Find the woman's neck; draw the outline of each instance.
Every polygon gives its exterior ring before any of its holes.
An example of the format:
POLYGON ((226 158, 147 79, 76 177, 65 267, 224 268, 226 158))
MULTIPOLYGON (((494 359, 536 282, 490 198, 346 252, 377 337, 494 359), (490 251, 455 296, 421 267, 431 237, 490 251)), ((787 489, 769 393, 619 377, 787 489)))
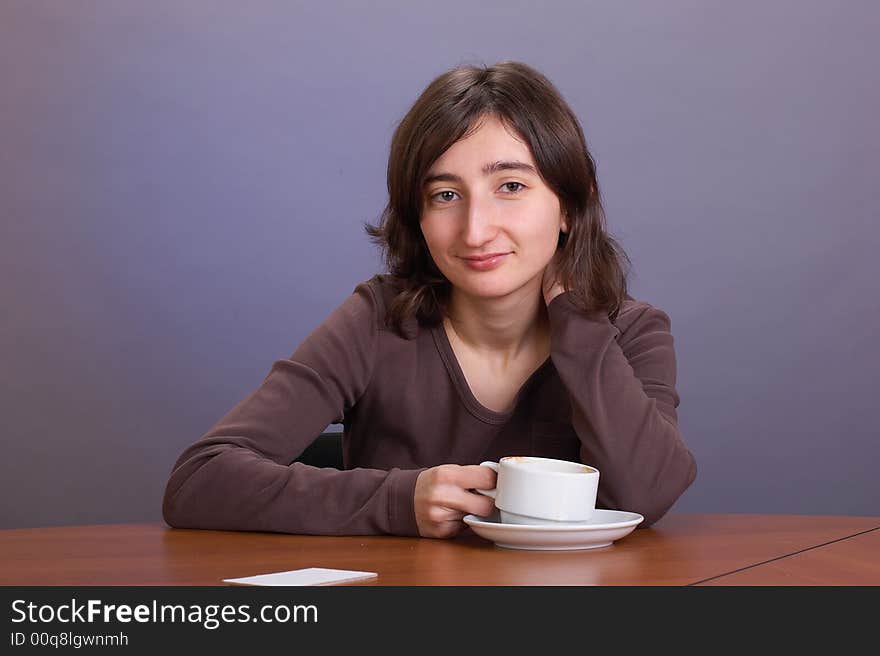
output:
POLYGON ((504 365, 522 354, 544 349, 545 342, 549 342, 549 325, 545 303, 540 293, 535 293, 525 290, 502 297, 490 299, 479 298, 462 294, 453 288, 444 324, 448 332, 452 332, 457 340, 469 349, 504 365))

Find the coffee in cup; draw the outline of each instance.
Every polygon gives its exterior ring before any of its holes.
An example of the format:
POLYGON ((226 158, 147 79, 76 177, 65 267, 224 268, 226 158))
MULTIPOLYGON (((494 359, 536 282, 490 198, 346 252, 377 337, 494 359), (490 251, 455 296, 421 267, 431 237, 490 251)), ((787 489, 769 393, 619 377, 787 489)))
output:
POLYGON ((519 524, 551 524, 563 522, 583 522, 589 520, 595 509, 599 478, 599 470, 581 463, 547 458, 527 456, 507 456, 497 462, 487 461, 479 464, 497 471, 497 486, 491 490, 475 490, 480 493, 495 499, 495 505, 499 509, 502 523, 519 524))

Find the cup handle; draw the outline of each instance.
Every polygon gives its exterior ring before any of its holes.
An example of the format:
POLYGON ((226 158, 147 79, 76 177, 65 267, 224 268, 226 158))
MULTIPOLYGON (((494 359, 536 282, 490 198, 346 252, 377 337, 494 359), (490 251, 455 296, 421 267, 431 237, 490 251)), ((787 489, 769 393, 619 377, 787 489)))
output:
MULTIPOLYGON (((497 487, 488 490, 478 489, 474 490, 479 493, 492 498, 496 498, 497 491, 497 487)), ((497 473, 499 472, 499 465, 497 462, 489 461, 484 461, 478 466, 484 466, 489 468, 493 470, 497 473)))

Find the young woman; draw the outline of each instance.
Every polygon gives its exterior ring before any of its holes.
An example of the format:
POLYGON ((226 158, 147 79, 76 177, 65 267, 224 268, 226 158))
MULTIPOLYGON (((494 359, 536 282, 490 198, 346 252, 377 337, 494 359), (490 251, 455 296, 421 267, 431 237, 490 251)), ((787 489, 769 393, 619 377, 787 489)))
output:
POLYGON ((664 514, 696 477, 696 465, 677 428, 676 364, 669 317, 662 311, 627 295, 625 254, 606 232, 594 164, 576 116, 546 77, 522 63, 504 62, 488 68, 461 66, 438 77, 426 88, 394 132, 388 166, 389 201, 378 225, 367 230, 384 250, 389 272, 362 283, 289 357, 276 362, 262 385, 179 457, 168 482, 162 511, 168 524, 178 527, 326 534, 388 534, 447 538, 462 530, 464 514, 489 515, 494 501, 473 491, 495 487, 495 472, 475 464, 509 455, 534 455, 585 462, 601 471, 597 506, 642 513, 647 527, 664 514), (330 423, 344 423, 344 471, 293 462, 330 423))

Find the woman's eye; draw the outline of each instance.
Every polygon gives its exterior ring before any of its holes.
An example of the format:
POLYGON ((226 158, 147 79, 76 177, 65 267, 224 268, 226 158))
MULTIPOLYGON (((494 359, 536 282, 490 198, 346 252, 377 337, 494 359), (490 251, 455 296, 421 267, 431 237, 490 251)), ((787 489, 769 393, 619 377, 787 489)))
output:
POLYGON ((442 191, 432 195, 431 197, 433 200, 437 200, 443 203, 447 203, 453 200, 452 196, 454 196, 455 192, 447 190, 448 191, 442 191))
POLYGON ((518 182, 510 182, 502 184, 502 187, 507 189, 508 193, 517 193, 523 189, 524 185, 518 182), (515 188, 511 188, 511 185, 515 186, 515 188))

